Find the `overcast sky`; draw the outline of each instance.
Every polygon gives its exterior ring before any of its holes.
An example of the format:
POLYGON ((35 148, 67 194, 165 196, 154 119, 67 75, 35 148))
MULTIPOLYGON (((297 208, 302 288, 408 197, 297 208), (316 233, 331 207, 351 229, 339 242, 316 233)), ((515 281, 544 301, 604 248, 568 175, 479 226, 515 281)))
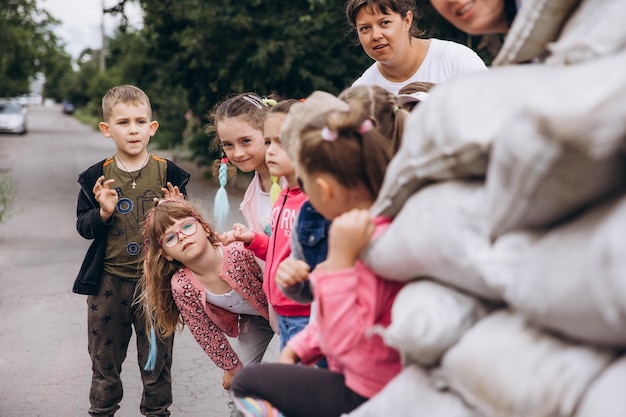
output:
MULTIPOLYGON (((56 30, 57 35, 65 42, 67 52, 75 58, 86 48, 100 49, 101 45, 101 32, 102 6, 104 1, 104 8, 109 8, 117 5, 119 0, 37 0, 39 8, 46 10, 62 23, 56 30)), ((141 27, 142 22, 140 6, 135 2, 127 2, 125 6, 126 14, 129 20, 129 24, 134 27, 141 27)), ((119 22, 120 18, 106 14, 104 22, 106 35, 112 35, 119 22)))

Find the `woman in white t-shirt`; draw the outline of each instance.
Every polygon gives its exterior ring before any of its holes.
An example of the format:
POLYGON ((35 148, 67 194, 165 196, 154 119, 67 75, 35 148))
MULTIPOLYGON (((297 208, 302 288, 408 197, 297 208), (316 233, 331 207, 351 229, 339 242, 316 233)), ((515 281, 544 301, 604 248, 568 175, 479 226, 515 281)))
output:
POLYGON ((378 85, 387 89, 397 95, 400 88, 409 83, 419 81, 442 83, 463 74, 474 71, 488 70, 485 63, 472 49, 458 43, 433 38, 429 39, 419 39, 420 33, 413 21, 414 0, 348 0, 346 4, 346 14, 349 24, 356 30, 359 41, 364 50, 375 62, 352 85, 378 85))

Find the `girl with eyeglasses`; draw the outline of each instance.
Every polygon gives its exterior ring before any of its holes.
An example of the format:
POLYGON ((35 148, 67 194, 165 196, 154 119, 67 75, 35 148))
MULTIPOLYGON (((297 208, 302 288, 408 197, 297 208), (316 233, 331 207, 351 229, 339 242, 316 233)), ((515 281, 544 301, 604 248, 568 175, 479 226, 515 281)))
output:
MULTIPOLYGON (((145 247, 144 278, 141 299, 147 311, 146 317, 158 337, 164 338, 187 325, 196 341, 216 365, 224 371, 223 387, 228 390, 233 377, 242 367, 252 363, 260 363, 274 334, 269 324, 268 305, 262 286, 263 273, 252 252, 244 248, 242 243, 232 243, 225 246, 219 243, 211 227, 188 202, 175 199, 160 200, 147 216, 144 228, 145 247), (237 338, 233 346, 227 337, 237 338)), ((232 416, 239 416, 229 401, 232 416)))

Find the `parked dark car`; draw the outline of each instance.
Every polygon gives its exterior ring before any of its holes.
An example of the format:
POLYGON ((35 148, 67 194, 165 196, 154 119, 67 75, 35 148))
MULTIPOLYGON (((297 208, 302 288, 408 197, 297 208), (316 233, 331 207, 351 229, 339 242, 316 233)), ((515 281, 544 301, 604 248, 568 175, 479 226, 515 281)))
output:
POLYGON ((63 114, 70 115, 72 115, 73 114, 75 110, 75 106, 70 102, 68 101, 64 101, 62 104, 62 110, 63 114))
POLYGON ((16 101, 8 101, 6 102, 0 102, 0 132, 24 134, 27 133, 27 109, 16 101))

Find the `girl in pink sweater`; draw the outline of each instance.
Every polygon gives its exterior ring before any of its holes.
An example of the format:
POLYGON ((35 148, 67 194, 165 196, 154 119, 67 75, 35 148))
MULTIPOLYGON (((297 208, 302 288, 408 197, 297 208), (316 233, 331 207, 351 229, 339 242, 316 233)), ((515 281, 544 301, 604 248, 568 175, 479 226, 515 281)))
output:
MULTIPOLYGON (((302 331, 292 338, 281 353, 278 364, 266 364, 247 367, 235 377, 231 388, 237 405, 249 415, 276 415, 281 412, 290 417, 337 417, 354 409, 378 392, 401 371, 401 360, 397 351, 385 345, 382 339, 369 330, 375 325, 390 325, 392 304, 403 284, 382 279, 369 270, 358 258, 362 249, 388 226, 389 218, 370 218, 369 211, 378 194, 391 153, 390 143, 379 133, 358 102, 353 102, 348 112, 331 112, 324 117, 311 120, 302 127, 299 144, 295 148, 299 180, 312 205, 326 218, 333 220, 329 233, 328 258, 309 275, 314 297, 317 302, 317 314, 302 331), (327 358, 329 370, 308 366, 319 360, 323 355, 327 358), (269 413, 252 411, 268 409, 269 404, 276 409, 269 413)), ((289 113, 307 114, 307 101, 292 107, 289 113)), ((338 98, 328 94, 329 103, 338 98)))
MULTIPOLYGON (((274 334, 268 322, 268 303, 263 291, 262 272, 252 252, 244 248, 242 243, 234 243, 224 246, 219 243, 212 229, 193 207, 183 200, 165 199, 150 211, 146 218, 144 233, 146 244, 145 272, 142 299, 157 336, 166 337, 186 325, 199 345, 216 365, 224 371, 223 382, 224 389, 229 389, 233 377, 242 367, 252 363, 260 363, 274 334), (236 345, 232 346, 227 337, 237 338, 236 345)), ((230 415, 239 415, 233 408, 230 415)))

